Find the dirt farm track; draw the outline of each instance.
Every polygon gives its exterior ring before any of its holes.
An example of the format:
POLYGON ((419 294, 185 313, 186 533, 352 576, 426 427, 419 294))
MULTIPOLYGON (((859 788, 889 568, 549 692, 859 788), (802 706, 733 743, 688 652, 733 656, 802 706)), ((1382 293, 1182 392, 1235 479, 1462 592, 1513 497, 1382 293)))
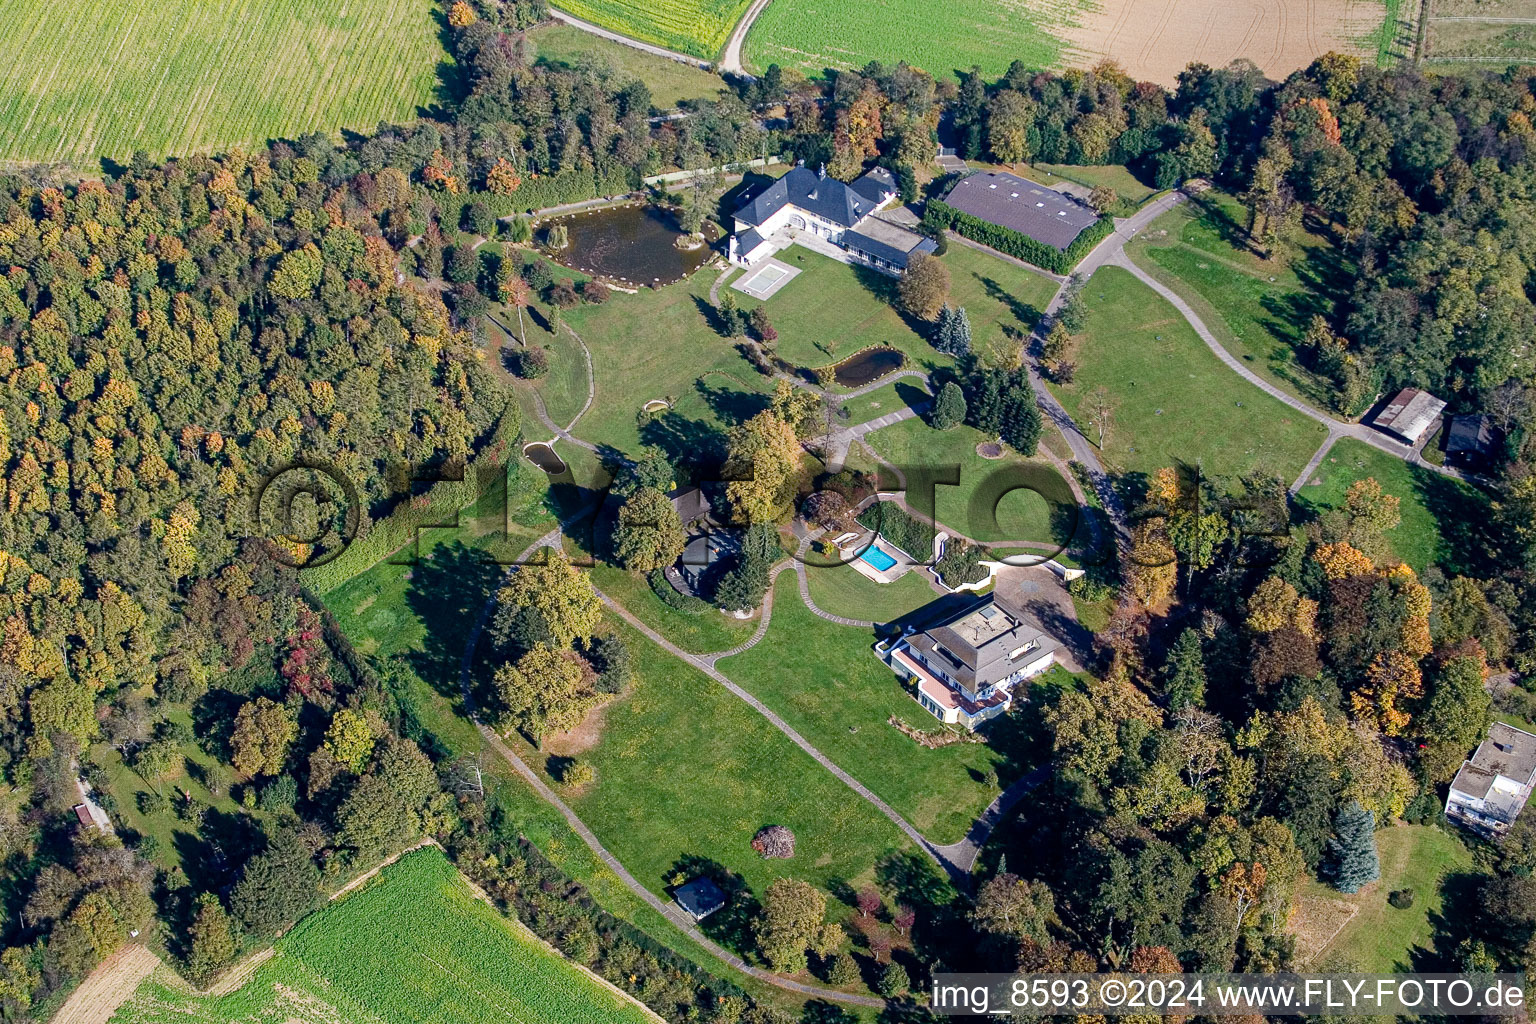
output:
POLYGON ((1219 68, 1235 58, 1250 58, 1269 78, 1280 79, 1328 51, 1374 53, 1375 39, 1386 13, 1382 0, 1100 0, 1096 10, 1078 13, 1079 26, 1062 30, 1075 52, 1069 64, 1084 65, 1104 57, 1114 58, 1134 78, 1173 86, 1178 73, 1194 60, 1219 68))

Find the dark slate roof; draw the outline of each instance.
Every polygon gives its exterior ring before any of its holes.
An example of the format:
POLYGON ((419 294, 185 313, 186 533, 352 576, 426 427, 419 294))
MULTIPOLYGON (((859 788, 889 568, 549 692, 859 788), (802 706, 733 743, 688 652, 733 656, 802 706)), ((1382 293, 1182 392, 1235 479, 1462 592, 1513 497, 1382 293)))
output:
POLYGON ((1046 632, 1037 620, 1008 598, 991 595, 981 602, 908 638, 908 644, 945 668, 950 676, 976 692, 1007 677, 1026 664, 1060 648, 1061 642, 1046 632), (1022 647, 1032 643, 1033 648, 1012 657, 1022 647))
POLYGON ((875 217, 866 221, 856 229, 851 229, 842 236, 842 245, 884 260, 899 268, 905 268, 911 255, 917 252, 934 252, 937 247, 933 240, 888 221, 875 217))
POLYGON ((852 189, 870 201, 873 205, 877 206, 885 201, 887 197, 900 191, 894 175, 884 167, 875 167, 853 182, 852 189))
POLYGON ((699 877, 677 888, 674 892, 674 899, 686 912, 697 921, 722 908, 727 900, 724 892, 709 878, 699 877))
POLYGON ((1008 173, 983 172, 968 176, 956 184, 945 200, 950 206, 986 222, 1012 229, 1063 252, 1082 231, 1095 223, 1099 217, 1095 211, 1058 191, 1008 173))
POLYGON ((668 496, 683 525, 687 526, 710 515, 712 506, 708 496, 698 487, 675 488, 668 496))
POLYGON ((785 205, 792 205, 846 228, 850 227, 872 212, 877 204, 842 182, 798 165, 769 186, 760 194, 743 205, 735 214, 736 219, 752 226, 760 225, 785 205))
POLYGON ((750 228, 736 236, 738 253, 744 256, 752 252, 766 240, 755 228, 750 228))
POLYGON ((1493 447, 1493 429, 1489 416, 1479 414, 1454 417, 1451 422, 1446 441, 1446 450, 1448 454, 1458 454, 1462 453, 1485 454, 1493 447))

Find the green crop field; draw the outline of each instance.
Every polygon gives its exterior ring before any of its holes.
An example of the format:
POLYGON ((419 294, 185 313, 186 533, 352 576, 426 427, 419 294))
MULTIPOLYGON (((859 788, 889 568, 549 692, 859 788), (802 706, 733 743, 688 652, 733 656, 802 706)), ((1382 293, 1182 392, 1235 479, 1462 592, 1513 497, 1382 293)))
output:
POLYGON ((205 1024, 286 1020, 376 1022, 380 1024, 506 1020, 529 1024, 562 1024, 575 1020, 597 1024, 637 1024, 656 1019, 549 949, 479 899, 439 851, 428 849, 408 855, 346 899, 303 920, 276 944, 276 955, 259 967, 247 983, 231 994, 217 998, 193 996, 157 971, 111 1019, 116 1024, 156 1024, 196 1020, 205 1024))
POLYGON ((893 63, 902 60, 942 78, 977 64, 989 77, 1003 72, 1015 58, 1032 67, 1054 67, 1061 62, 1067 44, 1054 31, 1074 23, 1076 12, 1087 5, 1071 0, 1051 0, 1039 5, 1025 5, 1004 0, 954 0, 939 7, 921 0, 776 0, 764 9, 749 31, 742 54, 747 68, 760 70, 773 62, 818 77, 825 68, 859 68, 871 60, 893 63))
POLYGON ((562 0, 555 6, 574 15, 630 37, 711 60, 719 54, 732 30, 750 4, 750 0, 562 0))
POLYGON ((318 0, 174 0, 155 4, 116 0, 82 6, 57 0, 0 0, 0 161, 67 161, 82 167, 101 156, 124 162, 139 148, 155 157, 221 149, 314 131, 371 128, 381 119, 405 119, 433 97, 439 63, 445 59, 430 0, 359 0, 343 6, 318 0))

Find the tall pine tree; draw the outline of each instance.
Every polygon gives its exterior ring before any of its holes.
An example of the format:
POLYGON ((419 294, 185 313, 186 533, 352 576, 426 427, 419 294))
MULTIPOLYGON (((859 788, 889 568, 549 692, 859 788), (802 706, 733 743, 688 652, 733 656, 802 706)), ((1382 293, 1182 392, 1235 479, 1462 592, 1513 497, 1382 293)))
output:
POLYGON ((1335 820, 1333 837, 1328 844, 1329 873, 1336 888, 1345 893, 1354 893, 1380 876, 1380 864, 1374 836, 1375 830, 1375 815, 1353 800, 1338 810, 1335 820))

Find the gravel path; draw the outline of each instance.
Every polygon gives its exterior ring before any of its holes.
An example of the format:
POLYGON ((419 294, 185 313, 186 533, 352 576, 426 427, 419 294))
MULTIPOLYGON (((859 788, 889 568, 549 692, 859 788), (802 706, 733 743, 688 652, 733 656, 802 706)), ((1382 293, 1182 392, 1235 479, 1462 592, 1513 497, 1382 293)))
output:
POLYGON ((732 73, 751 77, 741 62, 741 47, 751 26, 771 0, 755 0, 737 24, 727 42, 720 61, 720 71, 728 73, 732 73))
POLYGON ((637 49, 641 51, 705 69, 711 70, 710 62, 695 57, 638 40, 600 27, 592 23, 551 7, 548 12, 551 18, 608 40, 637 49))

